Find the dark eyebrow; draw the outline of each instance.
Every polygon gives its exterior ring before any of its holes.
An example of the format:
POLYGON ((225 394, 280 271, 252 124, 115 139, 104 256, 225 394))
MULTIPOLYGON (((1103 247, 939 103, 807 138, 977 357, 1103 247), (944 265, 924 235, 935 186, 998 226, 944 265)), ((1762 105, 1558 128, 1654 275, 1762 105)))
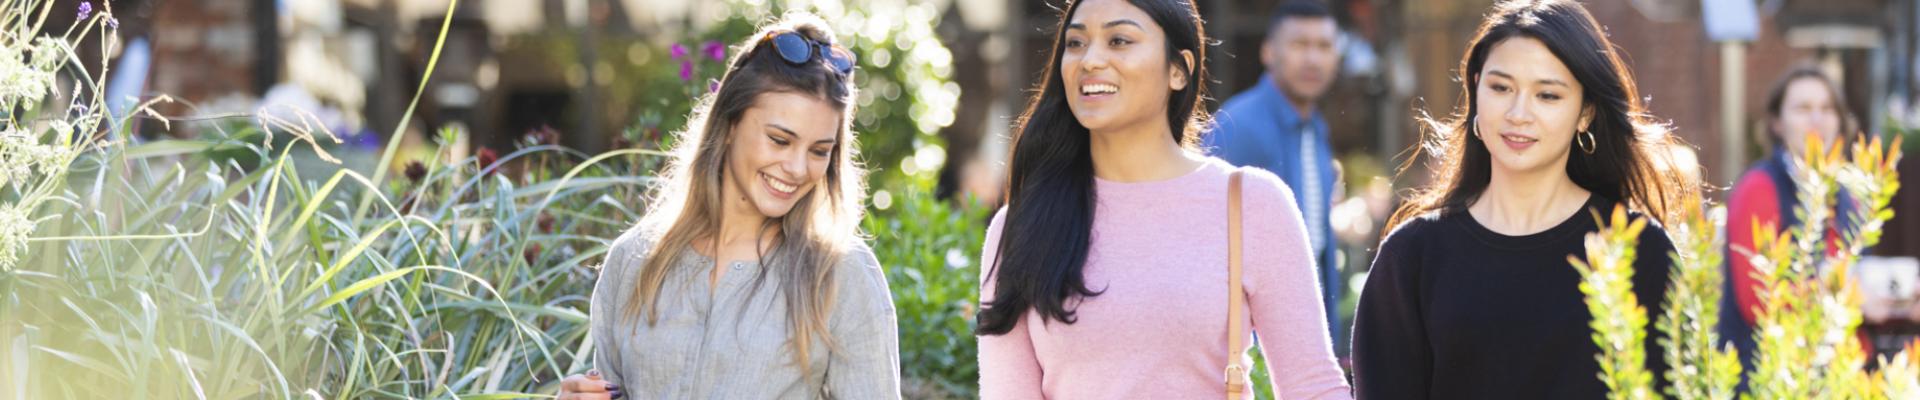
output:
POLYGON ((768 123, 764 126, 777 130, 795 138, 798 138, 799 136, 796 132, 789 128, 773 123, 768 123))
MULTIPOLYGON (((791 129, 775 123, 768 123, 764 126, 780 131, 793 138, 797 139, 801 136, 791 129)), ((815 144, 832 144, 837 143, 837 138, 830 138, 832 137, 815 141, 815 144)))
MULTIPOLYGON (((1140 29, 1144 29, 1143 25, 1130 19, 1121 19, 1108 22, 1102 25, 1105 28, 1111 28, 1123 25, 1130 25, 1140 29)), ((1067 30, 1085 30, 1086 26, 1082 23, 1070 23, 1067 30)))
MULTIPOLYGON (((1571 88, 1572 86, 1565 82, 1557 79, 1549 79, 1542 79, 1536 80, 1536 83, 1550 85, 1556 85, 1571 88)), ((1511 80, 1517 79, 1511 75, 1501 71, 1495 70, 1486 71, 1487 74, 1497 76, 1511 80)))

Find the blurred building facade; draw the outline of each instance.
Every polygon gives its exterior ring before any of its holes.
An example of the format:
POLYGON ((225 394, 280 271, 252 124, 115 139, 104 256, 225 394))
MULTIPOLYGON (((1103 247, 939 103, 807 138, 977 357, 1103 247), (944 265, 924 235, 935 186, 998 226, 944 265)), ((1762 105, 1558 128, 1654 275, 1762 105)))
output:
MULTIPOLYGON (((1876 133, 1889 118, 1913 119, 1920 64, 1915 62, 1920 8, 1914 0, 1626 0, 1584 2, 1626 54, 1653 112, 1692 145, 1710 183, 1723 188, 1764 150, 1754 139, 1760 135, 1764 93, 1782 71, 1802 63, 1817 64, 1841 81, 1861 123, 1876 133)), ((448 6, 448 0, 203 0, 166 2, 130 0, 110 2, 124 22, 122 35, 151 41, 150 67, 140 94, 166 93, 185 101, 159 108, 169 116, 251 111, 266 103, 317 107, 330 125, 378 144, 392 134, 421 80, 448 6)), ((606 43, 652 43, 674 32, 694 31, 728 13, 732 5, 690 0, 467 0, 455 11, 440 59, 407 132, 420 136, 448 126, 470 131, 475 145, 507 149, 527 131, 550 125, 564 132, 562 144, 589 151, 607 148, 614 133, 633 125, 639 106, 609 95, 624 78, 607 60, 648 64, 645 52, 605 53, 606 43)), ((1348 39, 1341 77, 1323 104, 1347 172, 1360 178, 1388 177, 1420 135, 1415 119, 1421 110, 1439 117, 1451 113, 1461 95, 1456 68, 1469 38, 1494 0, 1329 0, 1348 39)), ((971 195, 996 202, 1006 154, 1005 135, 1043 65, 1060 0, 938 1, 927 1, 942 12, 937 32, 953 55, 952 77, 962 91, 954 123, 941 132, 948 143, 941 179, 943 195, 971 195)), ((1215 0, 1199 2, 1214 39, 1212 97, 1222 101, 1257 81, 1263 69, 1256 54, 1277 1, 1215 0)), ((1883 253, 1909 255, 1920 251, 1920 194, 1897 197, 1899 217, 1888 226, 1883 253)), ((1408 174, 1395 187, 1417 184, 1420 174, 1408 174)), ((1920 177, 1910 161, 1905 175, 1920 177)))
MULTIPOLYGON (((122 40, 152 40, 151 69, 141 94, 168 94, 184 101, 157 107, 164 115, 183 116, 249 112, 288 98, 306 106, 318 105, 341 127, 385 137, 396 127, 424 76, 450 3, 446 0, 201 0, 168 2, 160 8, 152 0, 112 1, 129 22, 122 40)), ((545 126, 564 128, 567 145, 585 149, 605 148, 609 134, 631 124, 631 107, 596 102, 597 92, 614 83, 615 74, 602 58, 627 58, 629 54, 595 54, 596 42, 643 42, 662 33, 693 29, 696 20, 725 9, 719 5, 690 1, 630 0, 466 0, 454 10, 440 56, 410 126, 403 130, 415 135, 453 126, 473 132, 477 144, 505 147, 521 133, 545 126), (555 59, 556 47, 571 52, 574 57, 555 59)), ((175 135, 192 135, 195 127, 173 130, 175 135)))

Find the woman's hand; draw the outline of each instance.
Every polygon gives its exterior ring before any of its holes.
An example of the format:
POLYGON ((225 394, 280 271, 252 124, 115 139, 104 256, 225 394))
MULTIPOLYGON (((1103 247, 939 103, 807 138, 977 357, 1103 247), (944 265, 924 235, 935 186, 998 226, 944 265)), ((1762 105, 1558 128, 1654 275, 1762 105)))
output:
POLYGON ((565 378, 562 383, 558 400, 610 400, 622 398, 624 394, 620 387, 616 384, 603 380, 597 370, 590 370, 586 375, 575 375, 565 378))

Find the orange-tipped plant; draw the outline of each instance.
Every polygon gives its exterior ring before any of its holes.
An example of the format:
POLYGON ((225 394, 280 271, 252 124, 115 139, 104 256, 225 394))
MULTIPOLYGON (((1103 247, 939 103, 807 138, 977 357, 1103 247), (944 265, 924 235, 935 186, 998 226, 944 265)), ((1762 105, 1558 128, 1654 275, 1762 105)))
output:
POLYGON ((1586 260, 1570 255, 1567 260, 1583 275, 1579 288, 1586 297, 1585 301, 1592 315, 1611 317, 1591 319, 1590 325, 1594 330, 1593 338, 1602 350, 1598 358, 1602 371, 1599 377, 1611 390, 1610 399, 1649 399, 1657 396, 1652 387, 1653 376, 1645 367, 1644 341, 1646 333, 1647 313, 1632 291, 1633 262, 1635 255, 1634 241, 1646 227, 1647 220, 1642 218, 1628 219, 1625 207, 1615 207, 1609 223, 1601 229, 1586 236, 1586 260))
POLYGON ((1733 348, 1723 346, 1716 330, 1720 311, 1718 295, 1725 278, 1717 266, 1722 259, 1720 230, 1699 202, 1690 202, 1684 207, 1679 219, 1666 227, 1677 250, 1670 257, 1674 261, 1666 306, 1655 327, 1666 336, 1659 341, 1666 349, 1663 360, 1670 366, 1665 377, 1673 384, 1664 393, 1675 398, 1727 400, 1735 398, 1741 366, 1733 348))
MULTIPOLYGON (((1889 146, 1875 137, 1847 146, 1826 146, 1815 136, 1793 170, 1800 205, 1793 211, 1802 223, 1784 230, 1754 221, 1728 221, 1724 224, 1750 224, 1758 234, 1752 243, 1736 243, 1734 254, 1752 261, 1763 305, 1756 324, 1754 370, 1748 372, 1748 391, 1741 398, 1776 399, 1913 398, 1920 393, 1920 368, 1908 350, 1880 363, 1887 367, 1872 375, 1864 371, 1868 356, 1854 332, 1861 322, 1860 293, 1847 275, 1865 249, 1879 243, 1881 226, 1894 215, 1888 206, 1899 185, 1895 166, 1901 156, 1899 137, 1889 146)), ((1708 216, 1725 214, 1719 206, 1708 212, 1697 205, 1689 205, 1682 217, 1669 227, 1675 246, 1673 276, 1664 313, 1656 326, 1663 334, 1670 386, 1664 393, 1677 398, 1731 399, 1742 368, 1731 349, 1718 346, 1717 323, 1721 264, 1718 230, 1708 216)), ((1644 352, 1638 338, 1645 323, 1644 309, 1634 302, 1630 286, 1631 256, 1642 221, 1627 221, 1619 215, 1587 240, 1587 260, 1572 258, 1569 262, 1581 272, 1603 368, 1602 378, 1614 392, 1612 398, 1647 398, 1651 385, 1635 362, 1644 352)))

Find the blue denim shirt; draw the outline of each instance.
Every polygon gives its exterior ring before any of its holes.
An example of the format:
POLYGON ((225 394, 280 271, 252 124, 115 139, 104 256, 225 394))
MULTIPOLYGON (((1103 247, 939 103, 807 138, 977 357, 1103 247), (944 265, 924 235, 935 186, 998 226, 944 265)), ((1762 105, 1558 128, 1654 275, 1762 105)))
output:
MULTIPOLYGON (((1297 205, 1304 210, 1310 202, 1316 202, 1322 212, 1317 220, 1306 221, 1310 236, 1319 237, 1322 245, 1315 249, 1331 336, 1338 344, 1346 341, 1336 308, 1340 301, 1343 289, 1335 257, 1336 244, 1331 235, 1331 227, 1328 219, 1336 180, 1326 122, 1317 112, 1303 118, 1276 86, 1271 75, 1263 75, 1257 84, 1227 100, 1215 116, 1215 124, 1209 133, 1203 136, 1203 147, 1211 154, 1237 166, 1251 166, 1265 169, 1280 177, 1296 194, 1297 205), (1315 163, 1321 196, 1310 199, 1298 192, 1304 183, 1303 162, 1315 163), (1309 141, 1315 148, 1315 160, 1300 160, 1302 135, 1312 135, 1309 141)), ((1346 354, 1344 346, 1336 345, 1336 354, 1346 354)))

